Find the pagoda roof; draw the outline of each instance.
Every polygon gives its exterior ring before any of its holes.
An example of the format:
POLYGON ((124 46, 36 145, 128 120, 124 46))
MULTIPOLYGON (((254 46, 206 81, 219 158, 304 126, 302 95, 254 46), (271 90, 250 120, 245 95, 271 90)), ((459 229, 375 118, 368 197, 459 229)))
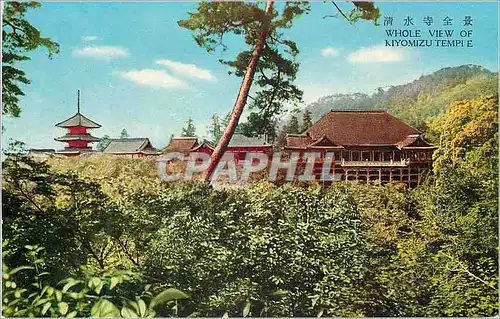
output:
POLYGON ((111 139, 109 143, 103 151, 104 154, 123 154, 136 153, 141 152, 147 154, 154 154, 158 153, 154 149, 151 143, 148 138, 125 138, 121 139, 111 139))
POLYGON ((56 150, 55 153, 56 154, 85 154, 94 153, 94 149, 93 151, 92 148, 89 147, 85 148, 75 148, 67 147, 65 148, 60 150, 56 150))
POLYGON ((80 140, 85 141, 89 141, 93 142, 95 141, 99 141, 100 139, 89 134, 67 134, 65 135, 54 139, 57 141, 62 141, 60 142, 69 141, 80 140))
POLYGON ((57 127, 67 128, 72 127, 81 126, 89 128, 99 128, 102 126, 101 125, 89 119, 81 114, 81 113, 77 112, 74 116, 71 117, 66 120, 56 124, 57 127))

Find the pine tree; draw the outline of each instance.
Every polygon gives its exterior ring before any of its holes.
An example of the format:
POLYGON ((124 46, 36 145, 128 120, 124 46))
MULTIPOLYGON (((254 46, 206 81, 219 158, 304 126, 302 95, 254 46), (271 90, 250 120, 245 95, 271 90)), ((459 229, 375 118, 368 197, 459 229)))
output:
POLYGON ((186 124, 186 127, 182 129, 181 137, 196 137, 196 129, 193 123, 193 121, 191 117, 189 117, 186 124))
MULTIPOLYGON (((194 32, 193 37, 198 45, 204 48, 211 53, 219 48, 226 52, 228 48, 222 40, 225 34, 235 34, 243 38, 247 47, 232 61, 221 59, 221 63, 232 68, 231 73, 243 79, 231 113, 231 117, 220 140, 213 153, 211 162, 204 175, 204 180, 209 182, 218 163, 222 157, 238 125, 239 120, 244 110, 254 79, 257 85, 256 92, 252 98, 252 106, 262 111, 275 115, 282 113, 283 101, 298 101, 302 99, 303 92, 293 84, 299 65, 295 58, 299 52, 296 43, 284 37, 283 29, 289 29, 292 25, 294 19, 311 10, 308 2, 286 2, 280 10, 274 9, 274 0, 268 0, 264 3, 254 2, 199 2, 196 12, 189 12, 189 19, 177 21, 180 26, 194 32)), ((359 19, 372 20, 376 21, 381 14, 372 2, 353 2, 355 9, 351 10, 348 17, 342 12, 343 16, 352 23, 359 19)), ((339 7, 334 3, 335 7, 340 11, 339 7)))
POLYGON ((287 128, 287 133, 292 134, 296 134, 300 133, 300 130, 297 116, 296 115, 292 115, 288 125, 287 128))
POLYGON ((299 130, 299 126, 297 116, 293 114, 287 124, 284 125, 277 138, 276 145, 279 149, 280 148, 286 145, 286 140, 287 134, 296 134, 300 133, 299 130))
POLYGON ((111 140, 109 135, 104 135, 100 140, 96 147, 96 148, 98 151, 102 151, 107 147, 111 140))
POLYGON ((305 131, 313 125, 312 120, 312 116, 311 112, 307 109, 306 109, 303 115, 303 119, 302 130, 300 131, 304 132, 305 131))
POLYGON ((120 138, 123 139, 129 138, 130 135, 129 134, 125 128, 123 128, 120 135, 120 138))
POLYGON ((221 137, 223 133, 223 132, 220 119, 218 115, 216 114, 215 113, 212 117, 212 124, 209 129, 209 132, 212 138, 213 143, 217 144, 221 137))
POLYGON ((47 49, 49 58, 55 54, 59 53, 59 44, 50 39, 41 35, 40 31, 27 20, 28 11, 40 8, 41 4, 35 1, 10 1, 6 2, 2 2, 2 25, 3 29, 2 36, 2 103, 2 114, 15 117, 19 117, 21 110, 19 103, 19 99, 25 95, 23 91, 23 86, 31 83, 26 74, 23 70, 18 67, 19 63, 30 59, 28 52, 44 47, 47 49))

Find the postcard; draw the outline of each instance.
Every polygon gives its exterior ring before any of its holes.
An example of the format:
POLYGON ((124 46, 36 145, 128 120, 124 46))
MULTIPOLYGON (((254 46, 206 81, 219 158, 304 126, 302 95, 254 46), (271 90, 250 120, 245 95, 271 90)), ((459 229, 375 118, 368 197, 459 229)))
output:
POLYGON ((9 317, 492 317, 499 315, 498 288, 498 140, 499 2, 319 1, 264 1, 19 2, 2 0, 2 316, 9 317))

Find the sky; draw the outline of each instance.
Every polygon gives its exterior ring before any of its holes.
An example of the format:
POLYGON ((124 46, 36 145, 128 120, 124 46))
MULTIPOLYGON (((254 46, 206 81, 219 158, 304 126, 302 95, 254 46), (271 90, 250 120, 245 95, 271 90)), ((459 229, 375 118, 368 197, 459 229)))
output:
MULTIPOLYGON (((103 126, 90 132, 99 138, 105 135, 117 138, 124 127, 131 137, 148 137, 157 149, 166 146, 172 133, 178 137, 188 118, 192 117, 200 136, 205 136, 212 114, 226 115, 232 108, 242 79, 227 74, 228 68, 217 61, 221 58, 233 59, 238 51, 245 47, 241 37, 235 36, 227 38, 228 51, 209 54, 193 40, 191 32, 178 26, 176 22, 197 8, 197 2, 43 2, 41 8, 28 13, 28 20, 41 31, 43 36, 50 37, 59 43, 61 52, 50 60, 43 49, 29 53, 31 60, 19 65, 33 83, 24 87, 25 95, 21 100, 22 113, 19 118, 3 117, 3 145, 10 139, 23 140, 28 148, 63 148, 64 144, 53 139, 66 133, 54 125, 76 114, 77 90, 81 90, 81 113, 103 126)), ((498 72, 498 4, 494 2, 423 2, 407 3, 387 2, 377 3, 382 15, 377 27, 372 22, 360 21, 353 25, 337 15, 332 3, 312 2, 310 13, 295 20, 292 28, 284 31, 285 37, 296 42, 301 52, 297 58, 300 63, 296 83, 304 92, 303 106, 323 96, 338 93, 372 92, 379 87, 403 84, 445 67, 473 64, 498 72), (453 40, 464 39, 472 41, 472 47, 391 47, 386 46, 387 32, 391 29, 421 30, 423 39, 430 39, 429 30, 454 30, 453 40), (466 15, 471 17, 473 26, 463 26, 466 15), (460 37, 460 30, 473 30, 470 36, 460 37), (430 27, 422 21, 429 16, 434 19, 430 27), (451 19, 452 26, 444 26, 446 17, 451 19), (392 17, 392 27, 383 24, 392 17), (414 25, 404 26, 409 21, 414 25)), ((341 9, 348 11, 353 4, 340 2, 341 9)))

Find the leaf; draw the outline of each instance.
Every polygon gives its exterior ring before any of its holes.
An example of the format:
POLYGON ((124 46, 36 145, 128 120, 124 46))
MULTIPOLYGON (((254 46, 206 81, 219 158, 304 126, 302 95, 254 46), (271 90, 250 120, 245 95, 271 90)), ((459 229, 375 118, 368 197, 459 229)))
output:
POLYGON ((11 276, 18 272, 18 271, 28 269, 34 269, 34 267, 30 266, 22 266, 14 268, 8 272, 8 275, 11 276))
POLYGON ((112 290, 119 282, 120 281, 118 277, 112 277, 110 280, 110 290, 112 290))
POLYGON ((101 299, 92 307, 91 312, 91 317, 103 318, 104 317, 117 317, 121 314, 119 310, 113 303, 108 300, 104 299, 101 299))
POLYGON ((145 302, 141 299, 137 297, 138 298, 136 298, 139 309, 139 316, 141 317, 145 317, 146 313, 146 306, 145 302))
POLYGON ((289 291, 281 289, 274 291, 271 296, 275 298, 275 299, 279 299, 284 297, 289 294, 289 291))
POLYGON ((61 314, 64 315, 68 312, 68 308, 69 308, 68 304, 65 302, 59 302, 58 305, 58 309, 61 314))
POLYGON ((101 283, 101 279, 97 277, 93 277, 90 281, 89 284, 89 288, 95 288, 101 283))
POLYGON ((71 280, 63 286, 62 291, 64 293, 65 293, 72 287, 82 282, 79 280, 75 280, 71 278, 70 278, 71 280))
POLYGON ((54 294, 55 290, 53 287, 48 287, 46 291, 47 291, 47 296, 52 296, 54 294))
POLYGON ((100 294, 101 291, 105 283, 105 282, 101 280, 97 286, 96 286, 94 290, 97 293, 95 294, 100 294))
POLYGON ((311 300, 312 307, 314 307, 318 301, 320 297, 319 295, 314 295, 309 297, 311 300))
POLYGON ((155 306, 159 304, 163 304, 169 301, 189 298, 190 297, 181 291, 173 288, 170 288, 165 290, 153 298, 150 303, 150 307, 151 309, 155 307, 155 306))
POLYGON ((47 299, 40 299, 36 301, 33 305, 35 307, 36 307, 49 301, 49 299, 45 298, 47 299))
POLYGON ((55 294, 56 298, 57 301, 61 301, 62 299, 62 294, 59 290, 55 290, 55 294))
POLYGON ((125 318, 134 318, 138 317, 137 313, 129 308, 127 307, 123 307, 121 310, 121 316, 125 318))
POLYGON ((247 301, 243 309, 242 317, 243 315, 243 317, 247 317, 249 315, 250 311, 251 305, 250 301, 247 301))
POLYGON ((324 311, 323 307, 318 313, 317 316, 318 318, 322 316, 324 311))
POLYGON ((51 302, 47 302, 47 304, 46 302, 42 308, 41 313, 43 315, 45 315, 45 314, 51 306, 51 302))
POLYGON ((68 314, 66 317, 67 318, 72 318, 76 316, 77 314, 77 312, 75 311, 73 311, 69 313, 68 314))
POLYGON ((138 314, 140 312, 139 308, 139 304, 138 306, 137 302, 132 301, 128 301, 129 306, 132 307, 132 308, 134 311, 135 312, 138 314))

